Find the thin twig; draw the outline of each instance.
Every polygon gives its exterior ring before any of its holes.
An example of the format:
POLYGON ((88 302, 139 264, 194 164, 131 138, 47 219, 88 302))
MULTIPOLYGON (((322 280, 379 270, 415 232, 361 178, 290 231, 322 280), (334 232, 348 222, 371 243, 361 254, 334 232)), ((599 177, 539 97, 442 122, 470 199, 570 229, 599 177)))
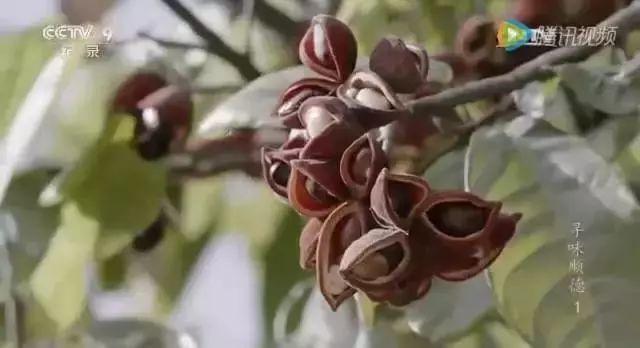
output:
POLYGON ((515 104, 511 96, 506 96, 488 111, 485 116, 473 122, 467 123, 453 132, 458 137, 452 142, 426 158, 414 164, 413 172, 417 174, 422 174, 434 163, 451 151, 467 145, 471 136, 475 131, 484 126, 492 123, 499 119, 514 117, 521 112, 515 108, 515 104))
POLYGON ((245 25, 245 36, 243 39, 243 46, 245 54, 249 56, 251 55, 251 47, 252 31, 254 22, 255 14, 255 6, 256 0, 243 0, 242 18, 244 22, 243 25, 245 25))
POLYGON ((212 95, 217 94, 224 94, 233 93, 239 90, 244 86, 240 85, 237 85, 229 84, 231 85, 208 86, 190 86, 189 91, 196 94, 208 94, 212 95))
POLYGON ((207 177, 230 171, 239 170, 251 174, 258 172, 260 167, 260 148, 265 147, 277 147, 286 140, 287 133, 281 129, 261 128, 237 128, 228 130, 228 135, 217 138, 202 140, 189 144, 183 151, 173 154, 165 161, 175 174, 181 177, 207 177))
POLYGON ((152 41, 156 43, 161 46, 169 48, 186 49, 198 49, 206 51, 209 51, 207 46, 202 44, 177 41, 166 39, 158 38, 146 32, 139 32, 138 37, 152 41))
POLYGON ((261 75, 260 71, 254 66, 249 57, 245 54, 238 52, 223 41, 216 33, 212 31, 201 21, 186 7, 178 0, 160 0, 167 6, 191 28, 193 32, 203 39, 206 44, 204 47, 207 51, 220 57, 236 68, 243 78, 250 81, 261 75))
MULTIPOLYGON (((422 115, 427 114, 435 107, 450 107, 510 92, 523 87, 528 83, 535 80, 543 80, 553 76, 552 66, 564 63, 580 61, 598 51, 602 47, 582 46, 564 47, 553 50, 538 57, 518 67, 506 74, 471 82, 459 87, 448 89, 436 94, 418 99, 409 103, 408 107, 414 115, 422 115)), ((640 26, 640 1, 635 1, 626 8, 619 11, 600 23, 599 27, 617 27, 617 34, 622 35, 640 26)))
POLYGON ((332 16, 337 14, 340 9, 342 5, 343 0, 329 0, 328 3, 327 10, 327 14, 332 16))
POLYGON ((286 38, 291 38, 295 37, 300 27, 299 23, 288 16, 264 0, 255 0, 254 7, 255 15, 258 20, 281 35, 286 38))

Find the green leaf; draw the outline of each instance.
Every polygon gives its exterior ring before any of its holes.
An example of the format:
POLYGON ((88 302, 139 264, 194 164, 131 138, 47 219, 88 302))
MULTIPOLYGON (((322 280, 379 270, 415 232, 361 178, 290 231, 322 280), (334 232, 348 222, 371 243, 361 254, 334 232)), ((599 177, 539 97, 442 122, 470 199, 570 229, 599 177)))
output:
POLYGON ((616 161, 618 157, 622 156, 623 152, 629 148, 637 137, 640 129, 640 117, 634 116, 612 118, 606 121, 598 127, 585 134, 586 141, 588 142, 590 147, 606 160, 610 162, 616 161))
POLYGON ((425 178, 431 187, 441 190, 459 190, 464 188, 464 157, 467 149, 457 149, 447 153, 430 165, 424 175, 425 178))
POLYGON ((3 213, 4 214, 0 214, 0 303, 4 303, 11 301, 13 282, 13 269, 8 249, 8 246, 12 241, 17 233, 14 219, 11 215, 3 213))
POLYGON ((361 327, 358 333, 358 335, 354 344, 354 348, 420 348, 429 347, 431 344, 428 339, 417 335, 410 331, 406 331, 394 324, 394 322, 389 320, 378 320, 373 327, 361 327))
MULTIPOLYGON (((285 297, 290 288, 300 280, 308 276, 299 266, 299 253, 298 239, 303 226, 303 220, 285 204, 279 201, 273 193, 260 181, 254 180, 244 175, 232 175, 225 176, 224 190, 222 197, 225 203, 224 209, 217 230, 229 233, 243 233, 249 241, 256 262, 263 272, 263 311, 266 327, 270 327, 275 315, 277 307, 285 297)), ((268 341, 272 338, 270 329, 264 337, 268 341)))
MULTIPOLYGON (((172 310, 176 300, 178 299, 203 249, 210 240, 209 234, 203 234, 197 239, 189 239, 183 234, 167 226, 163 240, 152 251, 142 254, 138 254, 136 259, 153 280, 158 290, 158 299, 157 308, 159 312, 169 314, 172 310)), ((215 221, 212 225, 212 230, 215 230, 215 221)))
POLYGON ((280 220, 275 227, 275 234, 274 238, 262 256, 264 287, 263 294, 264 312, 266 323, 271 323, 275 317, 276 312, 279 305, 286 296, 290 288, 309 275, 300 268, 298 255, 299 251, 298 242, 298 236, 303 227, 303 223, 301 219, 294 211, 288 209, 280 214, 280 220))
POLYGON ((429 292, 426 296, 404 308, 408 325, 412 331, 423 337, 427 337, 433 340, 440 340, 448 336, 455 335, 465 331, 481 317, 494 308, 494 303, 491 290, 488 284, 485 274, 480 274, 475 277, 464 282, 451 282, 435 279, 429 292))
POLYGON ((125 281, 127 275, 128 265, 128 255, 124 253, 120 253, 113 256, 98 263, 98 271, 101 287, 105 290, 112 290, 120 288, 125 281))
POLYGON ((35 171, 14 178, 7 192, 5 200, 0 208, 0 212, 9 216, 14 220, 17 233, 17 238, 12 244, 10 251, 15 285, 19 285, 28 279, 45 252, 50 238, 59 223, 59 207, 45 208, 38 206, 37 199, 40 188, 50 180, 50 175, 42 171, 35 171))
POLYGON ((640 199, 640 135, 637 135, 627 143, 623 150, 616 154, 615 163, 622 171, 625 177, 629 182, 637 198, 640 199))
MULTIPOLYGON (((204 115, 197 128, 197 136, 205 137, 216 136, 230 128, 255 127, 269 121, 270 116, 275 109, 280 96, 289 85, 303 78, 318 76, 302 64, 263 75, 252 81, 239 91, 231 96, 204 115)), ((358 60, 356 68, 363 67, 369 63, 367 59, 362 58, 358 60)))
POLYGON ((96 220, 100 229, 99 245, 96 251, 98 258, 106 258, 113 255, 130 243, 135 233, 141 231, 153 222, 158 216, 165 193, 166 181, 166 170, 161 163, 142 160, 130 145, 134 123, 133 118, 125 115, 111 115, 103 136, 93 148, 87 152, 70 174, 65 185, 66 199, 76 203, 83 214, 96 220))
POLYGON ((64 331, 70 328, 81 315, 86 305, 86 267, 93 257, 95 247, 99 234, 98 222, 92 218, 85 215, 76 203, 65 203, 61 209, 61 224, 55 234, 43 259, 35 270, 30 281, 30 287, 34 297, 43 308, 47 316, 55 322, 60 331, 64 331))
MULTIPOLYGON (((283 219, 290 210, 288 206, 279 200, 263 182, 252 179, 242 174, 238 175, 232 174, 225 176, 225 187, 222 198, 225 202, 224 212, 217 228, 221 231, 244 234, 249 241, 257 259, 261 260, 276 238, 279 238, 283 219)), ((289 232, 289 238, 295 240, 297 251, 297 243, 298 233, 289 232)))
POLYGON ((92 322, 87 334, 83 339, 82 347, 143 347, 166 348, 185 348, 197 346, 193 337, 183 332, 178 331, 169 327, 148 321, 132 319, 121 319, 119 320, 112 320, 96 321, 92 322))
POLYGON ((37 27, 21 33, 7 36, 0 37, 0 52, 4 52, 0 56, 0 76, 2 76, 5 82, 0 89, 0 137, 4 135, 6 130, 23 99, 38 75, 42 67, 53 54, 56 48, 52 42, 44 40, 42 37, 41 27, 37 27))
POLYGON ((609 114, 627 114, 638 110, 640 103, 640 82, 617 77, 617 69, 613 69, 609 67, 603 68, 598 68, 583 66, 576 64, 572 65, 566 65, 560 68, 559 75, 563 83, 567 85, 575 94, 580 102, 593 108, 609 114))
POLYGON ((361 316, 361 321, 364 326, 369 327, 374 327, 375 323, 378 318, 378 308, 385 305, 375 302, 368 298, 365 294, 361 293, 357 293, 355 296, 358 309, 361 316))
POLYGON ((214 177, 202 179, 193 179, 184 183, 182 191, 181 203, 180 232, 189 240, 197 240, 206 233, 215 232, 215 224, 219 221, 224 209, 223 188, 224 190, 224 177, 214 177))
POLYGON ((494 311, 488 313, 474 324, 469 330, 455 337, 450 338, 437 345, 438 347, 451 348, 527 348, 532 347, 522 339, 519 335, 506 325, 497 313, 494 311))
POLYGON ((52 119, 51 126, 52 145, 47 154, 51 163, 61 163, 66 164, 75 162, 100 136, 110 111, 111 102, 116 90, 127 76, 131 68, 117 56, 98 60, 85 59, 78 65, 64 82, 60 89, 60 96, 53 105, 48 115, 52 119), (92 88, 87 88, 88 84, 92 88))
POLYGON ((255 126, 266 120, 277 105, 278 98, 290 84, 302 78, 314 76, 310 70, 303 66, 297 66, 264 75, 248 84, 244 88, 221 103, 213 110, 204 117, 197 130, 199 135, 209 135, 230 128, 255 126))
MULTIPOLYGON (((320 292, 319 288, 316 285, 312 290, 307 301, 305 302, 300 324, 295 332, 288 337, 276 337, 284 341, 282 342, 277 342, 279 347, 294 348, 323 348, 346 347, 353 347, 357 335, 359 330, 358 311, 354 298, 347 299, 335 312, 333 312, 320 292)), ((299 296, 298 293, 290 296, 299 296)))
POLYGON ((640 294, 640 275, 637 271, 640 216, 638 204, 619 169, 611 165, 589 146, 588 142, 581 138, 561 133, 542 121, 521 117, 506 125, 482 130, 473 135, 470 149, 467 182, 469 189, 487 199, 502 201, 507 211, 524 213, 516 234, 490 269, 490 275, 499 311, 510 325, 536 347, 631 346, 640 340, 640 335, 634 323, 638 322, 640 305, 633 297, 640 294), (569 286, 578 275, 570 269, 569 263, 574 259, 567 246, 577 240, 583 245, 584 273, 581 277, 586 284, 586 291, 580 294, 571 292, 569 286), (580 223, 584 230, 577 239, 572 232, 574 223, 580 223), (576 312, 576 301, 580 301, 580 311, 576 312))

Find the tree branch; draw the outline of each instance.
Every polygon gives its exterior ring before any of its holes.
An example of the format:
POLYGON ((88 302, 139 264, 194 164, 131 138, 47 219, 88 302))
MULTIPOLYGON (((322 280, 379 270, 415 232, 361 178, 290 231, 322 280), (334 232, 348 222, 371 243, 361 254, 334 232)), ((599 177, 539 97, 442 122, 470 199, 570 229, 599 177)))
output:
POLYGON ((249 57, 245 54, 238 52, 224 42, 217 34, 212 31, 201 21, 186 7, 178 0, 160 0, 179 17, 184 20, 193 31, 204 40, 206 44, 204 47, 207 51, 220 57, 236 68, 245 80, 252 80, 260 76, 260 72, 252 63, 249 57))
MULTIPOLYGON (((580 46, 558 48, 542 55, 518 67, 506 74, 471 82, 459 87, 445 90, 439 93, 414 100, 407 105, 413 115, 427 114, 435 107, 451 107, 481 99, 507 93, 523 87, 528 83, 535 80, 542 80, 552 77, 554 73, 551 67, 559 64, 580 61, 597 52, 602 47, 580 46)), ((634 1, 631 5, 617 12, 598 25, 602 27, 617 27, 617 35, 622 35, 640 26, 640 1, 634 1)))
POLYGON ((286 38, 293 38, 297 33, 299 27, 299 23, 268 3, 264 0, 255 0, 254 7, 254 13, 257 19, 264 24, 280 34, 281 35, 286 38))
POLYGON ((327 14, 333 16, 337 14, 337 13, 340 9, 342 5, 342 0, 329 0, 328 3, 327 10, 327 14))
POLYGON ((287 132, 282 129, 262 128, 258 129, 246 128, 230 129, 227 135, 217 138, 200 140, 187 146, 184 150, 171 154, 166 160, 166 164, 178 177, 187 178, 194 178, 211 176, 230 171, 242 171, 251 175, 259 175, 261 164, 261 147, 277 147, 287 139, 287 132))
POLYGON ((152 41, 163 47, 182 49, 200 49, 208 52, 208 47, 205 45, 197 43, 191 43, 158 38, 148 33, 144 32, 139 32, 138 37, 152 41))

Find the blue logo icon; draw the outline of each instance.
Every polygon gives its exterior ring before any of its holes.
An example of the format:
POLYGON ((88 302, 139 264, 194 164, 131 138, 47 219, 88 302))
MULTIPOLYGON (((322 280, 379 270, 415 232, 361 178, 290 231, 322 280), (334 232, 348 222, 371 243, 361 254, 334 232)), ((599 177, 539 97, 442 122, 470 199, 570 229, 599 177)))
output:
POLYGON ((504 47, 507 52, 510 52, 519 48, 531 40, 533 33, 531 29, 521 22, 514 19, 508 19, 510 20, 503 21, 499 27, 497 35, 498 43, 497 47, 504 47))

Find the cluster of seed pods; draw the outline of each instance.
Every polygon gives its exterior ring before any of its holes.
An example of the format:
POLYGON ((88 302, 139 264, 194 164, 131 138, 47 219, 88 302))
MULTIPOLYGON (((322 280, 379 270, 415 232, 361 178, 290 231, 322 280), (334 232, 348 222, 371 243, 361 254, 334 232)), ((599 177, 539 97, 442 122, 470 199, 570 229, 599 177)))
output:
POLYGON ((435 190, 420 176, 395 172, 386 150, 385 128, 392 124, 412 117, 405 103, 434 91, 427 81, 429 58, 424 48, 406 43, 395 37, 384 37, 370 54, 368 69, 356 71, 357 42, 349 27, 332 16, 320 15, 313 18, 299 45, 299 55, 302 62, 319 76, 296 81, 283 92, 274 114, 289 130, 288 140, 278 148, 264 148, 262 154, 263 177, 272 191, 307 220, 300 236, 300 263, 303 268, 315 271, 321 293, 334 310, 358 290, 373 300, 403 306, 422 297, 429 291, 433 276, 450 281, 462 281, 474 276, 491 264, 513 235, 520 215, 501 213, 501 203, 486 201, 469 192, 435 190))

